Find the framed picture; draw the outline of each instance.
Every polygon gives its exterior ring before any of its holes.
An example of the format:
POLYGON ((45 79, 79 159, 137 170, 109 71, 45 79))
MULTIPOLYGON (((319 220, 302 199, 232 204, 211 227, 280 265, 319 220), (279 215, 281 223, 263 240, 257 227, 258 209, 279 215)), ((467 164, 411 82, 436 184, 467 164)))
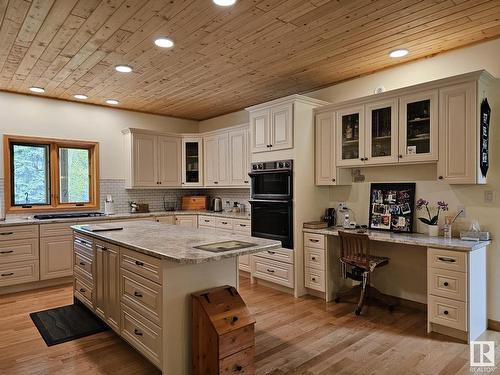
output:
POLYGON ((415 210, 415 195, 416 183, 376 183, 371 184, 370 197, 369 226, 370 229, 386 230, 396 232, 404 232, 413 233, 415 210))

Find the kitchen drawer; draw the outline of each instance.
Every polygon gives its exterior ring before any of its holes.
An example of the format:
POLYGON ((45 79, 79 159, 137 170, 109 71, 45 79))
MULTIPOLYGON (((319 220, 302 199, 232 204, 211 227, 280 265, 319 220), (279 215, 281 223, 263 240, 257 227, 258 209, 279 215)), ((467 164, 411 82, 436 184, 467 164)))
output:
POLYGON ((0 287, 25 283, 39 280, 39 264, 38 260, 33 260, 29 261, 25 261, 5 264, 0 264, 0 287))
POLYGON ((76 277, 74 279, 74 290, 75 296, 77 296, 80 301, 84 303, 93 310, 93 288, 91 285, 76 277))
POLYGON ((291 264, 280 262, 265 258, 257 256, 251 256, 251 262, 252 276, 259 278, 285 286, 290 288, 294 288, 294 280, 293 265, 291 264))
POLYGON ((232 232, 234 229, 234 222, 232 219, 220 218, 216 218, 215 222, 216 224, 216 229, 220 229, 232 232))
POLYGON ((223 375, 251 375, 255 374, 254 359, 255 353, 255 349, 253 346, 234 354, 219 361, 219 370, 218 374, 223 375))
POLYGON ((235 233, 242 234, 250 236, 251 234, 251 224, 250 220, 234 220, 234 229, 235 233))
POLYGON ((161 367, 161 328, 150 322, 135 312, 126 305, 122 303, 121 316, 121 333, 122 337, 141 353, 154 363, 156 366, 161 367))
POLYGON ((326 288, 325 279, 325 271, 321 270, 314 269, 306 266, 305 271, 305 286, 308 288, 323 292, 325 292, 326 288))
POLYGON ((94 255, 93 248, 93 240, 89 237, 76 233, 75 232, 74 239, 74 251, 77 253, 83 254, 85 256, 91 259, 93 259, 94 255))
POLYGON ((446 270, 445 269, 429 268, 428 271, 428 281, 429 283, 428 288, 429 294, 437 296, 449 298, 465 302, 467 301, 467 281, 466 274, 461 272, 446 270))
POLYGON ((142 316, 160 326, 161 326, 161 320, 162 290, 161 286, 144 278, 126 270, 122 270, 120 278, 121 301, 129 307, 133 309, 142 316))
POLYGON ((27 239, 23 240, 0 241, 0 264, 23 261, 31 260, 35 260, 39 258, 39 248, 38 239, 27 239))
POLYGON ((20 225, 18 226, 10 226, 0 227, 0 241, 18 240, 22 240, 34 238, 38 239, 39 233, 39 229, 38 225, 20 225))
POLYGON ((161 267, 161 263, 160 259, 137 252, 133 251, 123 248, 120 255, 121 259, 121 267, 127 270, 144 277, 147 279, 160 284, 162 282, 161 267))
POLYGON ((88 279, 93 280, 93 276, 92 267, 93 260, 79 253, 75 253, 74 256, 74 269, 81 273, 85 275, 88 279))
POLYGON ((229 332, 219 337, 219 358, 223 358, 233 354, 242 350, 246 348, 254 346, 255 344, 254 325, 252 324, 229 332))
POLYGON ((265 250, 254 255, 256 256, 263 257, 269 259, 292 264, 294 263, 294 251, 290 249, 286 249, 282 248, 281 249, 269 250, 265 250))
POLYGON ((466 304, 463 302, 450 299, 433 296, 432 295, 428 297, 428 318, 430 322, 439 324, 448 327, 463 331, 467 331, 467 319, 466 304))
POLYGON ((320 234, 308 233, 304 233, 304 246, 306 247, 310 247, 320 249, 325 249, 325 236, 320 234))
POLYGON ((453 251, 448 250, 433 248, 428 248, 427 259, 428 263, 428 267, 451 270, 456 271, 463 272, 467 272, 467 252, 453 251))
POLYGON ((305 266, 308 267, 315 269, 321 270, 325 270, 326 268, 325 255, 325 250, 307 247, 304 248, 305 262, 305 266))
POLYGON ((175 225, 175 216, 173 215, 169 216, 156 217, 155 221, 159 223, 166 224, 175 225))
POLYGON ((77 223, 57 223, 53 224, 40 224, 40 236, 41 238, 45 237, 60 236, 72 235, 73 232, 71 228, 72 224, 73 225, 77 223))
POLYGON ((198 216, 198 221, 199 227, 214 228, 215 228, 216 225, 215 221, 215 217, 205 216, 200 216, 202 215, 198 216))

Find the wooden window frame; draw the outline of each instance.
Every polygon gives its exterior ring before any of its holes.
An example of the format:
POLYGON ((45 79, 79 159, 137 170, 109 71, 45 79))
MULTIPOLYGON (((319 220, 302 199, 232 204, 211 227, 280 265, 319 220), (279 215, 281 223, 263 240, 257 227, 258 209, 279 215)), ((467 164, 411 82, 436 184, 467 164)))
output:
POLYGON ((5 205, 6 213, 17 214, 29 212, 63 211, 74 210, 94 210, 98 209, 100 204, 99 175, 99 143, 97 142, 48 138, 21 136, 11 135, 3 135, 4 177, 4 187, 5 205), (34 145, 49 145, 49 186, 50 200, 49 204, 39 205, 34 204, 29 207, 16 206, 12 204, 12 169, 10 147, 12 143, 22 143, 34 145), (59 149, 65 147, 84 149, 88 149, 90 158, 90 178, 89 203, 60 203, 60 178, 59 149))

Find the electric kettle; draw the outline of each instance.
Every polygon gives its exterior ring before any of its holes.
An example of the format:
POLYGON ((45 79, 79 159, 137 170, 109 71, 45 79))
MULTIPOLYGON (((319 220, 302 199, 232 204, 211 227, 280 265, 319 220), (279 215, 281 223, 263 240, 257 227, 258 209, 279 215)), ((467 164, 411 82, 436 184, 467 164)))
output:
POLYGON ((220 197, 216 197, 212 199, 212 210, 215 212, 219 212, 223 211, 223 205, 222 200, 220 197))

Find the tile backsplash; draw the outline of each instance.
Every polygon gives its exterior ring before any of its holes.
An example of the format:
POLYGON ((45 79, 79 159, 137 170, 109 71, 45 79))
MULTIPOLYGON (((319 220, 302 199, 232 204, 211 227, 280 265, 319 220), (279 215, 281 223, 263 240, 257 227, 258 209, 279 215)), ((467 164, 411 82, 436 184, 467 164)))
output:
MULTIPOLYGON (((129 190, 125 189, 125 180, 117 179, 101 179, 100 184, 100 210, 104 212, 104 204, 107 194, 112 195, 115 205, 115 213, 125 213, 129 211, 128 201, 135 201, 138 203, 148 203, 150 211, 163 211, 165 206, 177 209, 181 209, 181 197, 187 195, 207 195, 211 197, 221 197, 223 201, 223 207, 226 208, 226 201, 229 201, 231 206, 236 201, 246 205, 246 209, 251 210, 248 201, 250 197, 250 193, 249 189, 168 189, 161 190, 153 189, 135 189, 129 190)), ((4 190, 3 179, 0 179, 0 200, 3 204, 4 194, 4 190)))

